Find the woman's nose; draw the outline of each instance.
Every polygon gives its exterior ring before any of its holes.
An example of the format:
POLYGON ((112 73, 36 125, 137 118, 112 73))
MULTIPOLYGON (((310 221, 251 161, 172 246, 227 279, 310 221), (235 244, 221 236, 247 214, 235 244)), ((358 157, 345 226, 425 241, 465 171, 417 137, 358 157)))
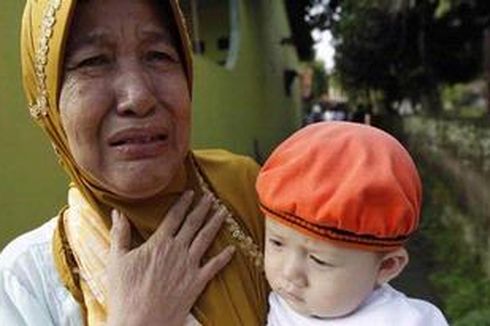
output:
POLYGON ((117 97, 117 110, 118 114, 124 115, 145 116, 154 110, 157 104, 156 95, 150 79, 144 73, 143 68, 133 67, 126 68, 121 68, 121 73, 114 79, 117 97))
POLYGON ((307 285, 307 279, 304 264, 299 257, 289 257, 285 263, 282 270, 283 272, 283 277, 288 283, 300 288, 307 285))

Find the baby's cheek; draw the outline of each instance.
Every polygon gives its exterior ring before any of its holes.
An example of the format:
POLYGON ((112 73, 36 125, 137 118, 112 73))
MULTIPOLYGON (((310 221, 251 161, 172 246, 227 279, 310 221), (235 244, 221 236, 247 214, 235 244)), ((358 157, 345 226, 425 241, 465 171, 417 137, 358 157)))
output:
POLYGON ((275 264, 273 259, 271 259, 267 258, 267 254, 264 260, 264 267, 266 278, 269 284, 274 291, 276 286, 277 280, 277 273, 275 264))

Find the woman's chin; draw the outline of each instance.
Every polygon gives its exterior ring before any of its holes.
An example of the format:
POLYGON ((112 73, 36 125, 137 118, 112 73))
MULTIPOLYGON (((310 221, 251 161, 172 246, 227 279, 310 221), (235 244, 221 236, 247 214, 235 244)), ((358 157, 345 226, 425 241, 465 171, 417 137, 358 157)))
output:
POLYGON ((153 181, 154 182, 145 182, 141 179, 133 182, 120 182, 112 186, 110 190, 114 193, 121 197, 125 198, 129 200, 142 200, 150 198, 156 195, 165 189, 168 182, 162 182, 157 184, 153 181))
POLYGON ((174 169, 163 169, 161 163, 157 171, 150 166, 146 167, 134 167, 131 169, 123 171, 119 171, 115 170, 106 177, 103 184, 108 188, 108 190, 118 195, 118 196, 132 200, 140 200, 149 198, 161 192, 170 184, 175 173, 174 169), (172 170, 167 173, 166 170, 172 170))

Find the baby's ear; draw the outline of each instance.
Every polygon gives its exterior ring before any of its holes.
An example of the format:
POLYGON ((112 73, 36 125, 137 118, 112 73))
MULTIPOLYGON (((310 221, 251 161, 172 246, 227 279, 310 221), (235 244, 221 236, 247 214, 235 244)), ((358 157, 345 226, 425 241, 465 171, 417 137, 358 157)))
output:
POLYGON ((398 276, 403 270, 409 261, 409 257, 408 253, 405 248, 400 248, 384 254, 383 255, 379 264, 379 267, 377 281, 378 285, 381 285, 390 281, 398 276))

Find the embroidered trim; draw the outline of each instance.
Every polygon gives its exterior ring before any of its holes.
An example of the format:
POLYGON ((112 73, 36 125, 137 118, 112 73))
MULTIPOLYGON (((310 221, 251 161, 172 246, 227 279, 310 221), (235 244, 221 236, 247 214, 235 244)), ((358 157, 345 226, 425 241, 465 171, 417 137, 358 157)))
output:
POLYGON ((221 208, 225 210, 226 217, 225 222, 227 229, 232 238, 253 263, 256 267, 263 271, 264 267, 264 256, 259 246, 254 243, 253 239, 244 232, 226 205, 213 193, 201 174, 199 169, 194 162, 192 162, 195 168, 201 189, 207 194, 211 195, 213 203, 213 209, 217 210, 221 208))
POLYGON ((56 14, 61 5, 61 0, 51 0, 45 9, 41 25, 41 34, 38 42, 38 46, 35 53, 35 73, 37 81, 37 88, 38 94, 34 104, 29 104, 29 110, 32 117, 37 120, 43 117, 47 116, 49 107, 48 99, 48 95, 46 83, 46 66, 48 61, 49 45, 49 41, 53 34, 53 28, 56 22, 56 14))

